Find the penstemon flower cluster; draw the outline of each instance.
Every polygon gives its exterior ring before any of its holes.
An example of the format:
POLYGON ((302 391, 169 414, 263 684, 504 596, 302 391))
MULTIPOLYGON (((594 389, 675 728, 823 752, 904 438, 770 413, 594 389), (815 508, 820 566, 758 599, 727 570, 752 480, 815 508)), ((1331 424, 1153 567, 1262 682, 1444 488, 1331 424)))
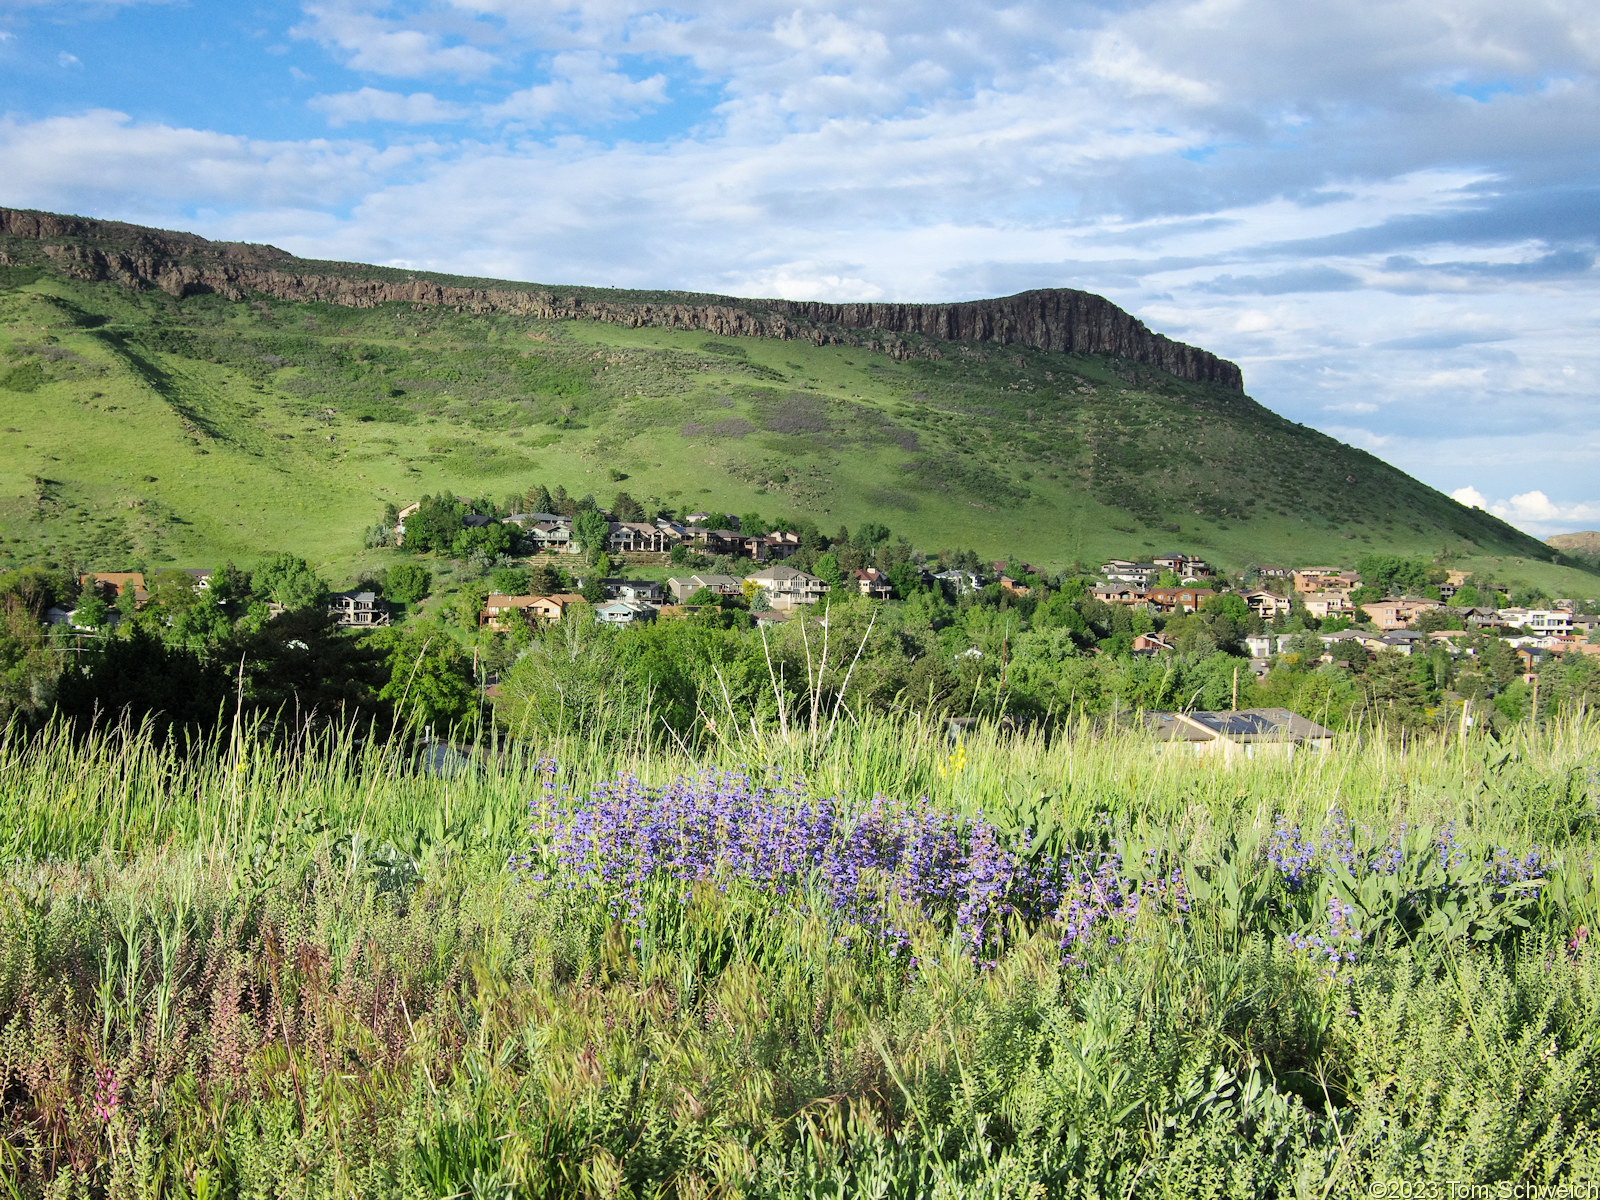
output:
POLYGON ((552 763, 541 795, 531 802, 533 851, 512 861, 512 868, 545 886, 607 893, 613 914, 636 924, 644 919, 646 887, 670 880, 681 903, 689 903, 696 883, 726 889, 736 882, 754 886, 790 910, 821 907, 836 923, 866 929, 893 952, 909 953, 909 933, 895 923, 897 912, 918 913, 955 933, 968 954, 979 963, 999 948, 1009 928, 1059 921, 1065 959, 1112 922, 1131 922, 1150 903, 1187 911, 1179 872, 1163 877, 1148 868, 1137 881, 1128 878, 1116 849, 1032 860, 1023 852, 1030 831, 1004 831, 979 815, 968 819, 937 810, 924 799, 908 802, 876 797, 862 813, 849 814, 832 798, 809 798, 798 782, 737 772, 706 772, 650 788, 631 775, 620 776, 578 799, 556 784, 552 763))

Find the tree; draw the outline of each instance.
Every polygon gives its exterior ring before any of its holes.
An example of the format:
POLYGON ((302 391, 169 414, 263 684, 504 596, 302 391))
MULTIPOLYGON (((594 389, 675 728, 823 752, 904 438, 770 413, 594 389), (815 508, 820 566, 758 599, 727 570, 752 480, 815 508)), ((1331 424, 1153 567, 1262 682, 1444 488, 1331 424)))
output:
POLYGON ((613 501, 611 511, 614 518, 619 521, 638 521, 644 519, 645 514, 643 506, 626 491, 619 491, 613 501))
POLYGON ((383 578, 383 590, 386 597, 398 603, 409 604, 418 602, 430 594, 432 579, 431 572, 419 564, 402 562, 389 568, 383 578))
POLYGON ((752 511, 739 516, 739 528, 742 533, 752 536, 760 536, 769 532, 770 527, 760 514, 752 511))
POLYGON ((708 588, 702 586, 690 595, 685 602, 686 606, 692 606, 696 607, 717 604, 718 596, 708 588))
POLYGON ((843 575, 838 555, 831 553, 818 556, 812 574, 835 587, 842 585, 843 575))
POLYGON ((243 658, 245 697, 250 707, 278 713, 295 723, 311 721, 326 723, 372 719, 382 712, 375 693, 384 678, 381 659, 367 640, 340 629, 324 607, 285 612, 269 619, 265 612, 252 612, 239 622, 232 640, 218 658, 236 668, 243 658))
POLYGON ((379 630, 372 635, 371 645, 383 655, 388 677, 377 696, 392 705, 397 724, 415 723, 442 732, 459 725, 473 713, 477 696, 469 657, 445 630, 432 622, 412 622, 402 626, 379 630))
POLYGON ((503 567, 495 570, 491 578, 491 585, 495 593, 506 595, 516 595, 529 594, 532 583, 532 574, 529 569, 520 567, 503 567))
POLYGON ((261 562, 252 573, 252 582, 257 593, 290 611, 325 607, 330 593, 329 587, 312 569, 304 559, 287 552, 280 552, 261 562))
POLYGON ((573 537, 585 554, 593 560, 596 556, 604 551, 609 533, 609 522, 598 510, 588 509, 578 513, 573 519, 573 537))
POLYGON ((534 513, 556 514, 557 510, 553 507, 555 502, 548 488, 542 483, 528 490, 526 497, 527 511, 534 513))
POLYGON ((234 692, 226 669, 217 662, 206 663, 186 648, 166 645, 154 633, 133 626, 128 637, 112 637, 101 642, 97 653, 79 654, 62 674, 57 685, 57 709, 65 716, 84 723, 95 720, 115 722, 126 716, 135 726, 147 718, 158 737, 167 737, 177 726, 199 731, 215 728, 234 692))
POLYGON ((418 503, 418 509, 405 521, 404 547, 418 553, 448 553, 452 548, 455 538, 462 530, 462 518, 466 509, 454 497, 425 495, 418 503))

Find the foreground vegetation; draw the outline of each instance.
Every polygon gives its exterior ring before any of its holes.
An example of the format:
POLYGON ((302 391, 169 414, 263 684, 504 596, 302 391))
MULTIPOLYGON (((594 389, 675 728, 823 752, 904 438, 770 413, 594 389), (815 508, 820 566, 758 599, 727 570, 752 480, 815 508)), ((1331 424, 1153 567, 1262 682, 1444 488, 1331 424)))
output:
POLYGON ((1378 729, 1322 755, 1221 765, 1160 754, 1143 739, 1080 725, 1047 740, 980 731, 953 747, 940 727, 873 717, 814 728, 725 728, 690 755, 634 730, 456 755, 324 732, 292 740, 241 727, 191 748, 121 728, 74 739, 58 726, 0 741, 0 1112, 10 1196, 781 1196, 1356 1195, 1376 1181, 1561 1181, 1600 1175, 1600 962, 1590 941, 1600 910, 1594 855, 1600 793, 1600 728, 1592 714, 1483 739, 1398 742, 1378 729))

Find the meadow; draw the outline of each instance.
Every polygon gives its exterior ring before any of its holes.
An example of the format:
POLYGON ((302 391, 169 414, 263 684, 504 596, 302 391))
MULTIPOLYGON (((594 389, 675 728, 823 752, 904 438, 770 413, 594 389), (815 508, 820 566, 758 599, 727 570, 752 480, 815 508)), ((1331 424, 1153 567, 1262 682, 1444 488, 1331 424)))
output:
POLYGON ((1590 936, 1599 918, 1600 722, 1585 712, 1491 737, 1395 739, 1369 725, 1325 753, 1221 763, 1163 754, 1136 733, 1084 723, 1045 738, 981 728, 952 743, 943 725, 875 717, 803 727, 725 726, 692 755, 655 735, 642 711, 632 732, 449 752, 330 731, 296 738, 244 723, 187 748, 126 727, 73 737, 57 726, 0 741, 0 1176, 9 1197, 548 1196, 1333 1196, 1367 1194, 1374 1183, 1594 1181, 1600 1173, 1600 963, 1590 936))

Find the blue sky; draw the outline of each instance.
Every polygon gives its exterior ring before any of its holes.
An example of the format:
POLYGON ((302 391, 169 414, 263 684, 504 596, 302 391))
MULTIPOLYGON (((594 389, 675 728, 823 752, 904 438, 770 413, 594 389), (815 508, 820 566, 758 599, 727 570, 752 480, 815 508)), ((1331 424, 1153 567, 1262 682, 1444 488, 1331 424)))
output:
POLYGON ((1240 362, 1252 395, 1276 410, 1356 444, 1537 534, 1600 526, 1600 274, 1600 6, 1589 0, 1322 0, 1159 0, 1153 3, 839 3, 610 0, 211 0, 0 0, 0 202, 274 243, 301 254, 539 281, 681 288, 796 298, 956 300, 1054 285, 1105 293, 1159 330, 1240 362))

